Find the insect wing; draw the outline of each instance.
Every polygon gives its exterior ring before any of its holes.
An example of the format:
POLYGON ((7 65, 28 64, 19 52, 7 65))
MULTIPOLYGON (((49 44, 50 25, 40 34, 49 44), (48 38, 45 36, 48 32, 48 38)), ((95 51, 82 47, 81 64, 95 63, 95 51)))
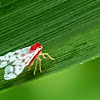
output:
POLYGON ((34 56, 34 51, 33 53, 28 53, 23 55, 25 56, 21 56, 22 54, 19 56, 21 57, 16 58, 16 60, 11 64, 13 65, 10 65, 5 68, 5 72, 4 76, 5 80, 9 80, 15 78, 21 73, 22 73, 22 72, 27 65, 29 65, 29 63, 34 56))
POLYGON ((6 60, 5 61, 5 57, 1 56, 0 57, 0 68, 2 68, 6 66, 8 64, 6 60))
POLYGON ((7 80, 9 80, 17 77, 18 76, 14 73, 14 69, 13 66, 8 65, 5 69, 4 79, 7 80))
POLYGON ((28 47, 18 50, 14 51, 16 52, 10 54, 10 58, 11 57, 9 61, 10 63, 5 69, 4 79, 7 80, 13 79, 17 77, 21 72, 22 74, 22 72, 27 65, 29 65, 30 62, 33 58, 41 49, 39 48, 33 52, 29 52, 30 47, 28 47))
POLYGON ((0 56, 0 68, 2 68, 8 65, 9 63, 9 62, 14 60, 14 56, 12 59, 11 55, 13 55, 13 52, 9 52, 11 53, 7 53, 6 55, 2 56, 0 56))
POLYGON ((6 66, 10 63, 16 60, 16 58, 20 57, 22 53, 27 53, 29 51, 30 47, 25 47, 27 48, 24 48, 17 50, 14 52, 10 52, 3 56, 0 56, 0 68, 2 68, 6 66))

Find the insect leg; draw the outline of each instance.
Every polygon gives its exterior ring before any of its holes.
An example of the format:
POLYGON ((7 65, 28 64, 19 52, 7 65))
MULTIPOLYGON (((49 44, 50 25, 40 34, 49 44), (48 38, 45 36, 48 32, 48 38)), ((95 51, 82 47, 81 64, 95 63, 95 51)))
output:
POLYGON ((34 60, 29 66, 28 72, 30 70, 31 70, 32 65, 33 67, 34 62, 34 60))
POLYGON ((38 59, 37 58, 36 65, 34 71, 34 75, 35 75, 37 68, 38 63, 38 59))
POLYGON ((42 74, 41 65, 41 59, 42 58, 38 57, 39 63, 39 69, 42 74))
POLYGON ((43 58, 46 59, 46 58, 42 53, 43 58))
POLYGON ((47 55, 51 60, 55 60, 55 59, 51 57, 48 53, 42 53, 42 55, 47 55))
POLYGON ((39 55, 43 57, 45 60, 46 58, 42 52, 41 51, 39 55))

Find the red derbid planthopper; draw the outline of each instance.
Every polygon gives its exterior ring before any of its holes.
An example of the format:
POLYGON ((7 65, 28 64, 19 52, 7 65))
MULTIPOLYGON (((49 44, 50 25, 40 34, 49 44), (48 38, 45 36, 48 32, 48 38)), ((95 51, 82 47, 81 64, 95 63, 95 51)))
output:
POLYGON ((17 50, 14 52, 10 52, 3 56, 0 56, 0 68, 6 67, 5 70, 4 79, 6 80, 10 80, 15 78, 20 74, 21 74, 25 67, 29 67, 28 71, 29 70, 30 70, 34 63, 34 59, 36 59, 36 65, 34 71, 34 75, 35 75, 38 63, 39 63, 39 70, 42 74, 41 67, 41 60, 40 56, 42 56, 45 60, 46 58, 45 56, 47 55, 51 60, 55 60, 55 59, 51 57, 48 53, 42 53, 42 48, 43 48, 41 44, 39 43, 37 43, 29 47, 24 48, 17 50))

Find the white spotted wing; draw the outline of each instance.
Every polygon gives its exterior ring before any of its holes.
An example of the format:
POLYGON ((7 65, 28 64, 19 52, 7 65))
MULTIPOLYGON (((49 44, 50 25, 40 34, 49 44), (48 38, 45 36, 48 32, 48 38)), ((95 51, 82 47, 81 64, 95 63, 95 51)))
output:
POLYGON ((17 77, 21 72, 22 74, 22 72, 26 66, 28 66, 33 57, 37 54, 40 49, 37 49, 37 50, 33 52, 29 52, 30 47, 27 47, 19 50, 17 50, 14 52, 7 53, 5 56, 0 56, 0 68, 2 68, 6 66, 5 70, 4 79, 7 80, 13 79, 17 77))

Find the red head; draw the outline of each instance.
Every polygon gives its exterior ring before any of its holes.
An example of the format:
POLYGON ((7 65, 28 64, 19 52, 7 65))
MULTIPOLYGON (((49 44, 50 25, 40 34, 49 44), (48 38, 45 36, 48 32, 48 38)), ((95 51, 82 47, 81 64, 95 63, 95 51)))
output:
POLYGON ((32 45, 30 49, 30 51, 33 51, 37 49, 37 48, 41 48, 42 50, 42 45, 39 43, 35 43, 37 44, 32 45))

